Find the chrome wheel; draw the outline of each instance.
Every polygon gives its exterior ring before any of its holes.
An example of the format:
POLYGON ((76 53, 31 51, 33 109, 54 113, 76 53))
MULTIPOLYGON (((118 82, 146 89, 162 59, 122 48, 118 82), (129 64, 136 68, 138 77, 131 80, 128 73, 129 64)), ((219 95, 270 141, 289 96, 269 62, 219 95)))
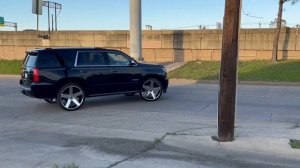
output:
POLYGON ((82 105, 85 99, 85 94, 82 88, 79 86, 75 84, 69 84, 62 87, 62 88, 59 93, 57 99, 62 108, 63 108, 66 110, 71 111, 79 109, 82 105))
POLYGON ((147 80, 143 83, 142 88, 140 93, 142 97, 142 98, 148 101, 154 101, 160 98, 160 97, 162 93, 162 87, 161 83, 157 80, 153 78, 147 80))

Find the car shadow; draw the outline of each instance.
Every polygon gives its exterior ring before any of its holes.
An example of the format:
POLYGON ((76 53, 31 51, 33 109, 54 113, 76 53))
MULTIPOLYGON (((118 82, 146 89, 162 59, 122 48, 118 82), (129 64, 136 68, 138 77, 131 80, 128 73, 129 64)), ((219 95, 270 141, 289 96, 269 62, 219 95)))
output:
POLYGON ((182 85, 177 86, 170 86, 167 93, 162 95, 159 100, 155 101, 146 101, 137 94, 134 96, 117 95, 87 98, 84 105, 78 110, 69 112, 64 110, 60 108, 58 104, 49 104, 40 100, 35 100, 29 108, 33 110, 34 113, 59 113, 68 115, 77 114, 89 114, 106 115, 107 113, 122 112, 154 112, 177 113, 202 113, 202 108, 205 107, 212 102, 216 102, 216 95, 215 91, 206 90, 200 89, 195 85, 190 85, 188 92, 186 86, 182 85))
POLYGON ((138 109, 141 107, 143 107, 148 104, 154 105, 158 104, 162 101, 168 100, 167 97, 167 95, 162 95, 160 99, 154 102, 146 101, 145 100, 141 98, 139 94, 137 94, 133 96, 118 95, 108 96, 89 98, 87 98, 84 106, 83 109, 103 108, 107 108, 106 107, 119 109, 123 107, 131 108, 134 107, 137 109, 138 109))
MULTIPOLYGON (((137 94, 133 96, 117 95, 106 96, 94 97, 86 98, 84 105, 79 109, 75 111, 66 111, 61 108, 57 103, 52 104, 48 103, 41 99, 25 99, 29 102, 26 108, 27 113, 17 115, 17 116, 14 117, 17 118, 30 114, 31 115, 35 114, 37 115, 41 113, 46 114, 67 112, 68 113, 82 113, 80 112, 86 113, 90 111, 94 111, 101 112, 118 110, 120 111, 126 109, 133 109, 131 110, 143 109, 143 107, 152 107, 152 109, 156 109, 162 106, 156 106, 162 103, 163 102, 167 101, 171 103, 169 100, 170 96, 166 94, 162 95, 160 99, 154 102, 146 101, 145 100, 141 98, 139 94, 137 94)), ((26 98, 28 97, 23 97, 26 98)))

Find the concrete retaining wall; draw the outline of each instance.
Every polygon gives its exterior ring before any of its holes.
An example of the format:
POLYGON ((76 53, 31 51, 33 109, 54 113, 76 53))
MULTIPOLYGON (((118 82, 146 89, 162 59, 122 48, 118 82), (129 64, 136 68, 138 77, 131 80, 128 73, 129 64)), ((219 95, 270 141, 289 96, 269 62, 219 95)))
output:
MULTIPOLYGON (((165 62, 173 61, 212 60, 220 60, 221 50, 222 30, 189 30, 185 31, 143 31, 143 55, 146 61, 165 62)), ((44 40, 37 37, 37 32, 0 32, 0 59, 12 60, 13 59, 24 59, 24 51, 36 48, 55 47, 99 47, 119 49, 129 54, 129 31, 60 31, 58 32, 51 32, 51 40, 44 40)), ((240 60, 267 60, 271 59, 275 29, 242 29, 240 37, 240 60)), ((300 59, 300 39, 299 34, 300 30, 296 29, 283 29, 280 36, 279 49, 279 59, 300 59)), ((48 32, 39 32, 40 35, 48 32)))

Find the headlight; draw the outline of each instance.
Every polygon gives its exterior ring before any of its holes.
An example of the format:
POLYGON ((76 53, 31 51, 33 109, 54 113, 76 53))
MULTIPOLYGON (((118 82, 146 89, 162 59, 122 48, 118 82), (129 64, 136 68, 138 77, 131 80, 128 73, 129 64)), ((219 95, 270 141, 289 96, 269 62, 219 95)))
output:
POLYGON ((162 68, 165 73, 167 72, 166 68, 164 67, 162 68))

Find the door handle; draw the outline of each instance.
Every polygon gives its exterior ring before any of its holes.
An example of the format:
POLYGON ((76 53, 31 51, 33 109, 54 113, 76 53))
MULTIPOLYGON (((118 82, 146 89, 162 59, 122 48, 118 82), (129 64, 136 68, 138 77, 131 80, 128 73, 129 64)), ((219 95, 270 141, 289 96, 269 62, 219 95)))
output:
POLYGON ((85 70, 80 70, 80 73, 87 73, 87 71, 85 70))
POLYGON ((110 72, 115 73, 118 71, 116 70, 113 69, 109 70, 110 72))

